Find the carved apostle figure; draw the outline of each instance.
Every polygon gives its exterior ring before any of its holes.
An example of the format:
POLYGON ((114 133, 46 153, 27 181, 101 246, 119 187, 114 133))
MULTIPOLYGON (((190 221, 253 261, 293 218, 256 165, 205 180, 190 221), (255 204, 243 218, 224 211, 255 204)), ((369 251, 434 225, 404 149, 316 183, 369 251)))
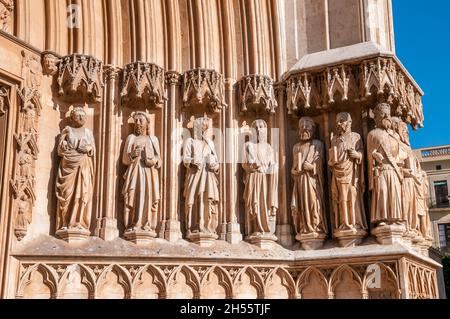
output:
POLYGON ((393 128, 399 139, 399 165, 402 169, 403 176, 402 191, 402 209, 403 213, 402 217, 406 222, 407 231, 406 233, 407 237, 413 238, 418 235, 419 213, 419 207, 417 204, 417 197, 420 197, 420 193, 422 190, 422 182, 420 177, 421 173, 420 163, 414 154, 410 145, 408 128, 406 123, 397 117, 392 117, 392 122, 393 128))
POLYGON ((71 125, 65 127, 60 136, 57 149, 58 154, 61 158, 56 183, 56 193, 58 201, 57 211, 58 221, 58 230, 57 234, 64 239, 72 233, 81 233, 89 235, 89 229, 91 218, 91 211, 94 182, 94 166, 95 144, 93 133, 89 129, 84 127, 86 119, 86 113, 84 109, 80 107, 76 107, 70 112, 71 125))
POLYGON ((193 129, 193 138, 189 137, 185 142, 183 150, 183 162, 186 169, 186 176, 184 188, 185 206, 186 237, 191 240, 200 244, 209 244, 215 239, 217 239, 216 229, 218 225, 219 201, 218 174, 219 176, 219 161, 212 137, 212 119, 206 116, 198 118, 191 118, 191 122, 187 126, 193 129))
POLYGON ((134 126, 134 132, 127 137, 123 152, 122 160, 123 164, 127 166, 127 170, 124 176, 125 181, 123 186, 122 193, 124 200, 124 210, 125 238, 135 241, 139 237, 156 237, 156 233, 158 209, 160 198, 159 175, 158 171, 161 166, 160 149, 158 137, 150 135, 151 122, 148 114, 144 112, 136 112, 132 114, 134 126))
POLYGON ((334 235, 339 239, 341 244, 346 245, 352 242, 346 243, 345 239, 352 240, 348 237, 362 237, 366 234, 367 226, 363 201, 364 183, 363 157, 364 147, 360 134, 351 131, 352 121, 349 113, 344 112, 337 114, 336 121, 335 133, 331 140, 331 147, 329 151, 329 159, 328 164, 331 168, 332 172, 331 188, 333 209, 335 221, 335 230, 334 235))
POLYGON ((308 117, 302 117, 299 121, 299 132, 300 142, 293 146, 293 163, 291 172, 294 182, 291 205, 292 216, 297 235, 296 239, 300 241, 305 249, 315 249, 321 247, 328 231, 324 205, 324 187, 323 174, 324 146, 322 142, 313 138, 316 126, 313 120, 308 117))
POLYGON ((275 223, 278 206, 278 166, 275 160, 274 152, 271 146, 267 141, 268 131, 267 123, 261 119, 257 119, 251 124, 252 131, 251 140, 245 143, 243 153, 242 166, 245 172, 244 182, 245 186, 243 195, 245 207, 245 234, 249 241, 258 245, 264 240, 276 241, 277 239, 274 234, 275 223))
POLYGON ((389 104, 381 103, 375 107, 374 113, 374 117, 376 128, 369 133, 367 139, 369 189, 371 192, 371 222, 377 227, 372 231, 381 244, 390 243, 402 237, 405 230, 403 213, 402 208, 402 193, 403 171, 399 164, 400 147, 398 137, 392 129, 391 113, 389 104))

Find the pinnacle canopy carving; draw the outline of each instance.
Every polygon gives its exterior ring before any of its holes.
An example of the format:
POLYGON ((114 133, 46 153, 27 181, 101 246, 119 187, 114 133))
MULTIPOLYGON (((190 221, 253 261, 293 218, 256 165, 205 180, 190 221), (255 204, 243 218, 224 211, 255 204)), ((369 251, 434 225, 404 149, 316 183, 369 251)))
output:
POLYGON ((199 68, 185 72, 183 78, 183 105, 188 108, 192 106, 199 105, 207 106, 214 112, 218 112, 227 106, 224 100, 224 84, 222 75, 214 70, 199 68))
POLYGON ((103 63, 92 56, 79 54, 73 54, 62 58, 59 67, 57 80, 58 88, 58 92, 62 99, 68 102, 99 102, 101 99, 101 91, 104 85, 103 80, 103 63))
POLYGON ((274 114, 278 105, 275 96, 273 84, 273 80, 269 77, 264 75, 248 75, 239 80, 239 100, 240 108, 241 112, 246 112, 252 109, 257 110, 261 108, 268 113, 274 114))
POLYGON ((164 69, 152 63, 140 62, 135 62, 125 66, 122 78, 122 86, 121 95, 123 103, 135 107, 140 105, 146 107, 150 106, 161 107, 167 99, 165 95, 164 84, 165 78, 164 69))

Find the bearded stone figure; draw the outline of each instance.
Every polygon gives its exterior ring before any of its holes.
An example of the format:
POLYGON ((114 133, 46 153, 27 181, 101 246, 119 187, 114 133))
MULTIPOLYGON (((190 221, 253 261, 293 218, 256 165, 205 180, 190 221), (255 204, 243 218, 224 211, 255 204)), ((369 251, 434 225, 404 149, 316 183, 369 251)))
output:
POLYGON ((331 188, 333 208, 335 220, 334 236, 338 239, 340 245, 345 247, 359 244, 364 236, 367 235, 367 225, 363 201, 364 181, 363 155, 364 151, 363 141, 358 133, 352 132, 352 120, 349 113, 344 112, 337 114, 336 121, 335 133, 331 140, 331 147, 329 151, 329 159, 328 164, 331 168, 332 172, 331 188))
POLYGON ((65 127, 60 136, 57 148, 57 152, 61 159, 58 172, 56 184, 56 194, 58 202, 57 209, 57 230, 56 235, 65 240, 72 241, 83 239, 89 236, 90 232, 89 230, 91 218, 92 201, 94 182, 94 168, 95 142, 93 134, 89 129, 84 127, 86 119, 86 112, 82 107, 77 107, 72 110, 70 115, 71 125, 65 127))
POLYGON ((208 246, 214 243, 214 240, 218 238, 216 231, 218 225, 219 203, 218 175, 220 166, 219 161, 212 138, 212 119, 205 116, 196 119, 192 118, 188 128, 193 128, 194 137, 186 139, 183 150, 183 162, 186 169, 186 176, 184 188, 185 206, 186 238, 202 246, 208 246))
POLYGON ((278 166, 275 160, 274 152, 271 146, 267 141, 268 131, 267 123, 264 120, 258 119, 251 124, 252 131, 251 140, 245 143, 244 148, 242 166, 245 172, 244 182, 245 186, 243 195, 245 206, 245 231, 246 239, 252 243, 262 248, 270 248, 272 243, 278 239, 274 234, 278 207, 278 166))
POLYGON ((323 172, 324 146, 322 142, 313 138, 316 126, 312 119, 308 117, 302 117, 299 121, 299 132, 300 142, 295 145, 293 149, 293 167, 291 172, 294 183, 292 195, 291 208, 293 220, 297 235, 296 239, 301 242, 303 248, 308 250, 322 247, 328 231, 324 205, 324 196, 323 192, 324 188, 323 172))
POLYGON ((124 216, 125 230, 124 237, 136 243, 144 242, 149 239, 157 236, 156 231, 158 210, 160 198, 159 181, 159 169, 161 166, 160 149, 158 137, 150 135, 150 127, 151 121, 149 115, 144 112, 135 112, 132 116, 134 127, 134 133, 129 135, 126 140, 123 152, 122 160, 123 164, 127 166, 127 170, 124 176, 125 181, 123 186, 122 193, 124 200, 124 216))
POLYGON ((400 147, 398 136, 392 129, 392 122, 389 104, 381 103, 375 107, 374 113, 374 117, 376 128, 369 133, 367 139, 369 189, 371 192, 371 221, 376 227, 372 230, 372 234, 376 236, 378 241, 382 244, 389 244, 402 241, 402 237, 406 229, 405 224, 402 207, 402 191, 403 173, 402 169, 399 165, 400 159, 400 147))

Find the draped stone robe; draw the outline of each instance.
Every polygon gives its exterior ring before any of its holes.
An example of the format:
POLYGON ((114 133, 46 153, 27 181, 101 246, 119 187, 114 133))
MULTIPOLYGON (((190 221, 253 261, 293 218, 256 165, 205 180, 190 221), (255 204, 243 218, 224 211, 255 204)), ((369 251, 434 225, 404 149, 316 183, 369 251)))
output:
POLYGON ((371 200, 371 222, 375 224, 380 222, 384 222, 390 224, 404 221, 401 196, 402 192, 401 184, 403 179, 402 172, 398 166, 399 142, 394 134, 378 128, 369 132, 367 139, 368 165, 369 185, 369 189, 372 193, 371 200), (376 162, 373 155, 374 151, 379 153, 384 157, 381 163, 376 162))
POLYGON ((402 201, 403 219, 406 220, 407 229, 410 231, 418 230, 420 207, 416 199, 421 197, 421 189, 420 170, 417 164, 417 160, 410 146, 400 141, 399 146, 400 144, 399 160, 402 164, 404 169, 404 177, 402 185, 402 201))
POLYGON ((126 140, 122 159, 123 164, 129 166, 124 176, 125 180, 122 191, 125 203, 125 209, 124 214, 125 226, 127 230, 138 229, 149 231, 155 231, 157 224, 158 205, 160 200, 159 177, 158 169, 160 168, 161 163, 159 142, 156 136, 137 136, 131 133, 126 140), (132 155, 137 147, 141 149, 141 154, 133 159, 132 155), (145 162, 152 159, 156 159, 157 163, 151 167, 145 162))
POLYGON ((62 158, 59 166, 56 184, 56 195, 58 200, 57 213, 58 220, 57 224, 58 229, 75 228, 89 229, 91 218, 92 199, 94 184, 94 166, 95 144, 94 138, 92 132, 86 128, 74 128, 67 126, 62 132, 59 140, 57 149, 58 155, 62 158), (91 145, 92 151, 86 154, 78 152, 77 148, 84 145, 91 145))
POLYGON ((323 172, 324 146, 322 142, 318 140, 313 140, 303 143, 303 142, 296 144, 293 149, 293 171, 299 171, 299 165, 300 169, 299 175, 293 175, 294 183, 292 195, 291 206, 294 224, 297 234, 326 233, 328 231, 324 205, 324 189, 323 172), (312 164, 314 168, 312 172, 305 171, 302 167, 305 162, 312 164), (301 154, 301 158, 299 162, 299 154, 301 154))
POLYGON ((357 229, 367 229, 367 224, 366 220, 363 200, 364 184, 364 172, 363 161, 364 147, 360 134, 353 132, 349 132, 339 136, 334 136, 331 142, 330 157, 330 166, 332 166, 332 171, 331 188, 335 225, 335 229, 348 229, 348 225, 357 229), (348 150, 354 150, 361 155, 361 159, 353 159, 349 157, 348 150), (346 213, 342 207, 344 204, 346 207, 346 213))
POLYGON ((274 231, 270 227, 269 219, 275 219, 275 213, 272 208, 278 209, 278 168, 272 147, 266 142, 255 143, 253 142, 248 142, 244 145, 243 160, 242 168, 246 171, 244 182, 245 186, 243 195, 245 206, 245 231, 247 236, 257 235, 258 233, 263 234, 273 234, 274 231), (258 164, 259 168, 253 169, 251 164, 258 164))
POLYGON ((218 177, 219 171, 211 169, 220 163, 215 148, 214 143, 210 138, 196 139, 190 138, 186 140, 183 152, 183 162, 187 169, 184 188, 184 193, 186 209, 186 226, 188 233, 193 232, 203 232, 215 234, 218 223, 219 184, 218 177))

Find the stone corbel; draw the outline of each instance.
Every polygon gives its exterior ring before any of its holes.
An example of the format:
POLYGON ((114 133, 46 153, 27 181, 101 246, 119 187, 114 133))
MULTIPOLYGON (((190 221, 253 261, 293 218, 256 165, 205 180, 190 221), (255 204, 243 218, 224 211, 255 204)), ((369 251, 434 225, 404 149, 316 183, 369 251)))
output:
POLYGON ((59 64, 57 82, 59 96, 66 102, 90 103, 95 102, 100 102, 102 89, 104 85, 103 80, 103 63, 99 60, 90 55, 72 54, 62 58, 59 64))
POLYGON ((263 75, 246 75, 238 82, 239 92, 239 99, 240 111, 244 113, 252 109, 257 110, 263 108, 268 114, 274 114, 278 104, 274 94, 273 81, 270 77, 263 75))
POLYGON ((200 105, 209 107, 213 112, 217 113, 227 106, 224 100, 224 84, 222 75, 214 70, 198 68, 190 71, 186 71, 183 76, 183 103, 185 108, 189 108, 193 106, 200 105))
POLYGON ((57 53, 50 51, 44 51, 42 55, 42 63, 43 73, 44 75, 53 76, 57 74, 58 73, 58 69, 61 58, 57 53))
POLYGON ((142 106, 145 108, 152 106, 160 108, 162 107, 167 99, 165 95, 165 87, 164 83, 165 79, 165 74, 164 69, 152 63, 140 62, 135 62, 125 66, 122 77, 122 86, 121 95, 123 104, 135 107, 142 106))

